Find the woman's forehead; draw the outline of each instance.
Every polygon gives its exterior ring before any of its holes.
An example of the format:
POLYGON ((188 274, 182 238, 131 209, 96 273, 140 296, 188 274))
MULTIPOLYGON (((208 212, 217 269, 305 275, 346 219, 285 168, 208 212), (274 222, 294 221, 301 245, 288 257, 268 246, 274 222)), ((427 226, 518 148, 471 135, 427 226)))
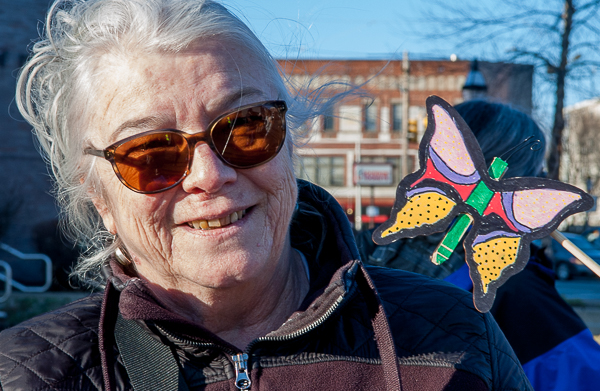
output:
MULTIPOLYGON (((114 132, 125 122, 137 121, 147 117, 158 118, 164 122, 165 118, 184 123, 191 119, 198 120, 202 117, 206 117, 205 122, 215 115, 239 105, 276 97, 276 92, 269 82, 264 68, 244 53, 244 48, 223 46, 216 42, 206 44, 178 53, 156 53, 130 56, 125 59, 121 56, 105 59, 97 96, 93 103, 94 109, 90 121, 102 124, 103 128, 114 132)), ((166 127, 180 127, 179 123, 162 123, 166 127)), ((149 121, 156 127, 155 121, 149 121)))
POLYGON ((185 86, 208 85, 215 82, 235 85, 253 83, 264 85, 267 81, 267 71, 257 56, 248 49, 235 44, 219 41, 207 41, 195 45, 183 51, 173 53, 167 52, 133 53, 129 55, 121 55, 117 56, 111 53, 106 54, 100 61, 100 73, 112 79, 126 79, 128 83, 119 83, 118 87, 122 89, 134 88, 143 89, 165 88, 169 85, 185 86), (160 86, 156 83, 166 83, 160 86))

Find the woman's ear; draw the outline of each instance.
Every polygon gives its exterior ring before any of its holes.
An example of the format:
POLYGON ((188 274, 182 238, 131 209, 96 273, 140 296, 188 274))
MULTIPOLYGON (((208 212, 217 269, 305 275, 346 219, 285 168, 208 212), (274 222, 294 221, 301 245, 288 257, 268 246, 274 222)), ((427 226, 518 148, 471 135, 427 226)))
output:
POLYGON ((115 221, 112 213, 104 198, 100 196, 96 193, 94 193, 91 199, 96 209, 100 215, 103 221, 104 226, 108 231, 116 236, 117 232, 115 221))
MULTIPOLYGON (((103 220, 103 224, 108 231, 114 235, 118 234, 117 233, 115 221, 112 213, 106 201, 102 195, 96 190, 94 186, 90 186, 88 189, 88 194, 90 197, 93 204, 103 220)), ((85 180, 84 178, 80 178, 80 183, 83 184, 85 180)))

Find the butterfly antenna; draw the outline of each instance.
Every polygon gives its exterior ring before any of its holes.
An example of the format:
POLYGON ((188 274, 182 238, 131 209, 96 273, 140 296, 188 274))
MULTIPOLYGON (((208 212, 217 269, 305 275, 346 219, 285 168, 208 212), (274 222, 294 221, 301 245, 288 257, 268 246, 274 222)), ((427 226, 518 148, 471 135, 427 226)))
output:
POLYGON ((503 155, 499 157, 506 162, 518 151, 526 147, 529 147, 531 151, 535 151, 541 149, 541 140, 537 139, 534 139, 534 136, 529 136, 520 143, 507 151, 503 155))

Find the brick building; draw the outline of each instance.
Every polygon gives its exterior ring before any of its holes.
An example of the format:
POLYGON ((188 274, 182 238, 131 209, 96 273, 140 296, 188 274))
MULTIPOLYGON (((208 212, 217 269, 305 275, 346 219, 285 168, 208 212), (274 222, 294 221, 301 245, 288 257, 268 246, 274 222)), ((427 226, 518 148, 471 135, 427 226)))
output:
MULTIPOLYGON (((363 90, 369 94, 346 101, 313 124, 313 136, 299 152, 300 158, 296 170, 297 176, 319 184, 331 192, 345 209, 351 221, 356 221, 355 210, 362 210, 361 223, 370 225, 385 221, 389 215, 395 198, 396 187, 402 176, 403 149, 402 128, 403 117, 406 112, 403 108, 403 78, 402 61, 372 60, 300 60, 292 62, 280 60, 280 64, 293 85, 304 86, 310 82, 310 89, 315 89, 334 80, 357 86, 364 85, 363 90), (354 166, 357 161, 391 167, 391 184, 384 186, 362 186, 359 192, 354 184, 354 166), (364 213, 369 206, 371 217, 364 213)), ((422 60, 410 60, 408 81, 408 173, 413 172, 418 159, 418 144, 427 126, 425 104, 426 98, 431 95, 438 95, 453 105, 463 102, 462 89, 470 69, 470 61, 422 60)), ((533 67, 528 65, 479 62, 479 69, 486 80, 489 99, 511 104, 530 114, 532 107, 532 85, 533 67)))
POLYGON ((594 98, 589 100, 582 101, 565 108, 565 114, 566 124, 563 135, 563 150, 560 165, 560 180, 572 184, 586 191, 596 199, 596 205, 590 210, 573 216, 568 220, 571 225, 600 227, 600 211, 597 205, 600 186, 600 140, 597 136, 600 132, 600 98, 594 98))

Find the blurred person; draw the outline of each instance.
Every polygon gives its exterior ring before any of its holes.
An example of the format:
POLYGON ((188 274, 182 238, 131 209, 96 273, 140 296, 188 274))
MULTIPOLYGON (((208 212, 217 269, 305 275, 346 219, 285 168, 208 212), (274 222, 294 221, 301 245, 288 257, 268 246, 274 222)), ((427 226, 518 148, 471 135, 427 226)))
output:
POLYGON ((217 2, 209 0, 74 0, 55 2, 48 15, 45 35, 36 45, 18 80, 17 102, 24 116, 33 126, 56 180, 56 192, 74 236, 90 248, 75 268, 81 279, 98 285, 104 291, 0 332, 0 385, 2 390, 320 390, 528 390, 532 389, 514 353, 491 316, 475 311, 468 293, 446 283, 415 274, 388 269, 363 267, 349 223, 339 204, 322 189, 294 177, 294 140, 307 122, 344 95, 321 101, 317 94, 306 97, 286 87, 277 64, 249 28, 217 2))
MULTIPOLYGON (((541 391, 560 390, 596 390, 600 381, 600 346, 596 343, 590 330, 570 306, 561 298, 554 285, 555 278, 551 261, 546 257, 543 250, 532 243, 530 260, 524 270, 511 278, 499 288, 491 311, 514 350, 535 390, 541 391)), ((503 178, 543 176, 545 139, 542 131, 528 115, 503 104, 480 101, 468 101, 454 107, 476 135, 488 167, 494 158, 509 154, 508 169, 503 178), (530 136, 540 143, 534 148, 522 143, 530 136)), ((444 237, 445 232, 432 235, 400 240, 385 246, 376 246, 371 239, 372 229, 358 234, 358 244, 362 259, 368 264, 410 271, 445 280, 469 291, 473 288, 462 245, 458 246, 450 258, 440 265, 435 265, 429 258, 444 237)))

